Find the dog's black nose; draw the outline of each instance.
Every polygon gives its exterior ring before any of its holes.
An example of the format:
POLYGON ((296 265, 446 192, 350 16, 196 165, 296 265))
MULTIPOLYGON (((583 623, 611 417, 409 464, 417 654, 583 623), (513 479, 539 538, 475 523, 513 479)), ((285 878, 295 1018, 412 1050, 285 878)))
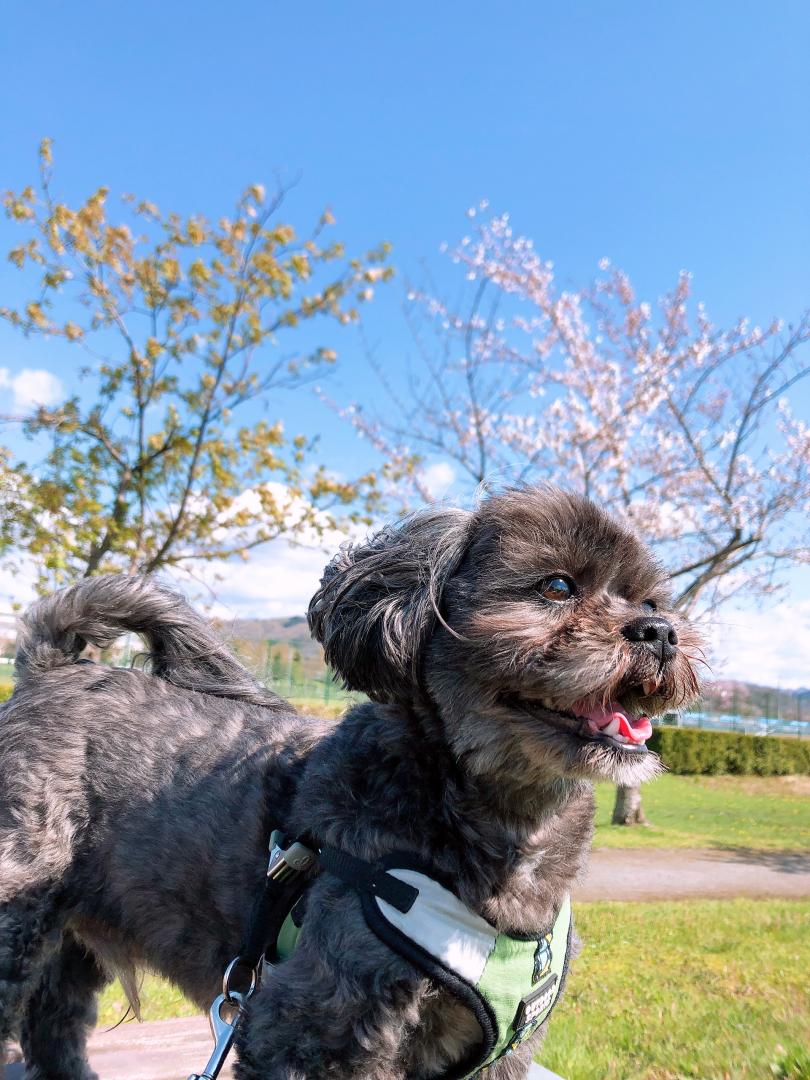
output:
POLYGON ((634 619, 625 625, 622 629, 623 636, 630 641, 641 643, 659 658, 660 662, 670 660, 675 654, 678 641, 677 633, 671 624, 663 617, 651 615, 634 619))

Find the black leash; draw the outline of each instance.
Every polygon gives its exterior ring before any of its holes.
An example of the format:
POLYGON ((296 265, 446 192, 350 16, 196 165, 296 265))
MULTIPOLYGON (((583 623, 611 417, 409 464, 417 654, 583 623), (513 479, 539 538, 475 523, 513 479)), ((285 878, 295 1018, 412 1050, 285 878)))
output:
POLYGON ((257 970, 265 957, 271 964, 276 958, 275 950, 279 933, 287 915, 310 883, 310 873, 318 864, 318 850, 308 837, 297 840, 286 847, 284 835, 277 830, 271 834, 269 863, 262 886, 255 896, 238 956, 244 968, 257 970))
POLYGON ((318 846, 309 836, 303 836, 286 846, 283 834, 277 830, 271 834, 269 860, 266 875, 254 899, 239 953, 225 970, 222 992, 214 1001, 209 1011, 209 1019, 215 1044, 213 1052, 203 1071, 190 1076, 188 1080, 216 1080, 231 1048, 246 1003, 258 987, 264 962, 278 962, 277 944, 280 931, 287 916, 311 883, 316 873, 323 870, 350 885, 359 892, 373 894, 404 913, 409 911, 418 896, 418 890, 390 874, 381 863, 370 863, 329 845, 318 846))

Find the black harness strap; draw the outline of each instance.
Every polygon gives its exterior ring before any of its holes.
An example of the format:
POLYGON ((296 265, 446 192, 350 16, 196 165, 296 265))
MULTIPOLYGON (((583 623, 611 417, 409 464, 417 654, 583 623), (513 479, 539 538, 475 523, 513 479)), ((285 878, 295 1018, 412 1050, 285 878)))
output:
POLYGON ((241 948, 234 966, 249 979, 265 957, 271 963, 278 963, 277 942, 284 921, 318 874, 325 871, 351 887, 358 893, 366 923, 373 934, 436 983, 452 993, 476 1017, 482 1032, 482 1042, 471 1047, 465 1059, 442 1074, 442 1080, 460 1080, 470 1076, 489 1055, 497 1040, 498 1030, 497 1021, 489 1003, 477 989, 383 918, 374 898, 380 899, 404 914, 410 911, 419 895, 418 889, 388 872, 388 868, 414 869, 429 876, 432 870, 408 853, 394 853, 373 864, 329 845, 320 846, 308 835, 284 848, 285 842, 280 833, 273 833, 270 867, 252 906, 241 948), (305 863, 291 873, 274 873, 273 867, 287 861, 293 849, 302 845, 306 853, 305 863))
POLYGON ((387 872, 385 867, 378 863, 370 863, 330 846, 323 846, 319 852, 319 862, 324 870, 355 888, 359 892, 373 894, 403 913, 410 911, 419 894, 417 889, 387 872))
POLYGON ((286 885, 280 885, 267 878, 260 892, 255 896, 239 955, 242 961, 250 968, 256 968, 265 957, 270 963, 277 962, 276 946, 278 937, 287 915, 310 884, 311 880, 298 880, 286 885))

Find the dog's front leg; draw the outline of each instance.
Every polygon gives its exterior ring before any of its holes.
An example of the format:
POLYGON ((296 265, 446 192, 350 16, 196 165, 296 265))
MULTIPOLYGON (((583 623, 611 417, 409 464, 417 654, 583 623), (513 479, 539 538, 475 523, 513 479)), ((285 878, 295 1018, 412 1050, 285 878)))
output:
POLYGON ((327 1080, 405 1080, 405 1046, 417 1026, 420 997, 426 983, 413 968, 374 936, 366 927, 358 898, 345 886, 323 878, 311 889, 302 933, 294 955, 267 975, 259 992, 253 997, 237 1036, 238 1055, 237 1080, 327 1080))

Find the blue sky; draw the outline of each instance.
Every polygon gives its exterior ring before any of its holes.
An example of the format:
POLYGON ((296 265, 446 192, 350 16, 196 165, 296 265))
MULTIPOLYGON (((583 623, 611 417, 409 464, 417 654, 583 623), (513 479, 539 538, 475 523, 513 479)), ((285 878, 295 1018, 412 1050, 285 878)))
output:
MULTIPOLYGON (((806 3, 533 3, 229 3, 67 3, 5 4, 0 39, 0 188, 21 186, 34 177, 36 143, 46 134, 56 142, 57 185, 67 198, 78 198, 99 184, 149 197, 164 207, 220 215, 248 182, 300 177, 286 208, 292 221, 303 226, 328 202, 351 249, 389 239, 401 277, 417 274, 421 258, 440 267, 439 245, 464 233, 466 207, 485 197, 554 261, 562 280, 585 281, 604 254, 629 271, 640 292, 655 300, 686 266, 715 319, 793 317, 809 304, 810 65, 806 62, 810 9, 806 3)), ((327 455, 353 467, 366 452, 349 431, 313 401, 289 402, 292 425, 318 425, 327 455)), ((396 370, 410 347, 398 310, 401 294, 396 284, 369 309, 368 334, 396 370)), ((0 368, 57 367, 43 343, 25 346, 5 330, 0 333, 0 368)), ((357 337, 345 334, 332 392, 347 397, 366 377, 357 337)), ((810 598, 807 582, 799 575, 794 584, 801 599, 810 598)), ((10 288, 12 271, 0 265, 0 287, 10 288)))

